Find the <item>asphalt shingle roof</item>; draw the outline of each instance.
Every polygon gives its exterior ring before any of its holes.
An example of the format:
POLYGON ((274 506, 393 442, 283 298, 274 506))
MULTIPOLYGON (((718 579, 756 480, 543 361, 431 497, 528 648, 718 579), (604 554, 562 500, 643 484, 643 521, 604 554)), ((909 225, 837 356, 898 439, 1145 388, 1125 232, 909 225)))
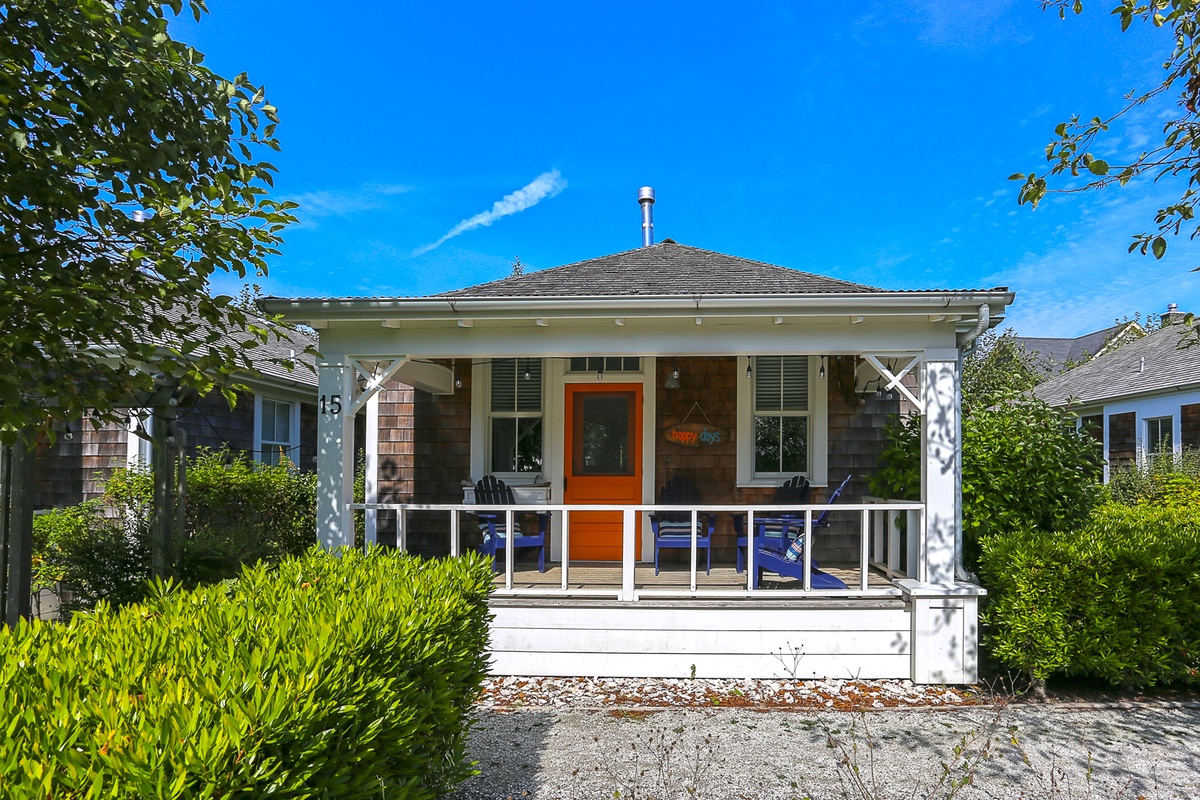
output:
MULTIPOLYGON (((272 330, 267 341, 245 350, 250 362, 263 376, 295 383, 302 386, 317 386, 316 358, 304 352, 307 347, 317 347, 317 340, 301 331, 280 327, 253 311, 243 309, 250 323, 272 330), (293 360, 296 366, 290 371, 278 361, 293 360), (279 332, 280 338, 276 337, 275 332, 279 332)), ((216 346, 240 346, 254 337, 248 335, 222 331, 216 346)), ((166 315, 181 321, 190 314, 181 305, 175 305, 166 315)), ((203 328, 211 328, 204 319, 195 318, 188 321, 197 323, 203 328)))
POLYGON ((698 248, 666 240, 657 244, 434 295, 453 298, 529 297, 664 296, 730 294, 798 294, 877 293, 885 290, 698 248))
POLYGON ((1131 325, 1117 325, 1074 338, 1053 338, 1015 337, 1015 341, 1029 354, 1036 354, 1044 363, 1039 364, 1046 374, 1058 374, 1068 362, 1080 362, 1091 356, 1097 356, 1109 341, 1131 325))
POLYGON ((1175 323, 1124 345, 1107 354, 1068 371, 1040 385, 1033 390, 1034 395, 1055 406, 1065 405, 1071 400, 1086 404, 1200 383, 1200 345, 1184 347, 1189 341, 1195 342, 1195 330, 1175 323))

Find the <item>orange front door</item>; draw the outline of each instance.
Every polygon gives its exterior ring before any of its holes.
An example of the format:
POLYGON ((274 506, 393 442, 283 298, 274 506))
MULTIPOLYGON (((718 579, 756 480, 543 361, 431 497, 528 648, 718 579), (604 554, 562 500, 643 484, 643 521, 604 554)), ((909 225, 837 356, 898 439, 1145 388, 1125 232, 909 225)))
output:
MULTIPOLYGON (((566 504, 636 504, 642 502, 642 388, 641 384, 579 385, 567 384, 565 392, 565 479, 564 498, 566 504)), ((622 556, 623 519, 621 512, 575 512, 570 515, 569 556, 571 560, 620 561, 622 556)), ((640 516, 635 558, 640 553, 640 516)))

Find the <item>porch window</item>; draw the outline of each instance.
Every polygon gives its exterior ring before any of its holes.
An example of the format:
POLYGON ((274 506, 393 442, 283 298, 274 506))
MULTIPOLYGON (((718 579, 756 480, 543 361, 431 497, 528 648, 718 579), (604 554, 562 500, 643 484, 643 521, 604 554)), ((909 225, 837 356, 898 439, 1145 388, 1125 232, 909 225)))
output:
POLYGON ((1173 454, 1173 417, 1168 417, 1151 418, 1146 420, 1145 452, 1148 460, 1152 461, 1158 457, 1165 455, 1169 457, 1173 454))
POLYGON ((622 372, 636 373, 641 371, 641 357, 610 357, 571 357, 568 362, 568 372, 574 373, 587 372, 611 372, 615 373, 622 372))
POLYGON ((298 412, 294 403, 258 398, 258 420, 259 441, 256 449, 259 455, 258 459, 262 464, 276 465, 286 458, 294 462, 298 460, 292 452, 294 441, 294 417, 298 412))
POLYGON ((498 359, 491 362, 489 415, 488 420, 489 440, 488 470, 494 473, 536 473, 541 471, 543 446, 542 439, 543 417, 542 394, 542 363, 540 359, 498 359))
POLYGON ((827 403, 823 390, 826 384, 817 376, 816 359, 806 356, 758 356, 739 359, 738 426, 737 470, 739 486, 774 485, 783 477, 801 474, 817 485, 824 485, 827 474, 827 403))
POLYGON ((808 473, 809 432, 808 358, 798 356, 760 356, 753 359, 752 375, 754 382, 754 474, 808 473))

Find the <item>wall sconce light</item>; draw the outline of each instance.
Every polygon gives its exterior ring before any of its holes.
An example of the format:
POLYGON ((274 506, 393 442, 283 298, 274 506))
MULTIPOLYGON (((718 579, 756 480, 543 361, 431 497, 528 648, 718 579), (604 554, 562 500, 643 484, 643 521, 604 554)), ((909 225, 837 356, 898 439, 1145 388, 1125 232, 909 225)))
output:
POLYGON ((678 367, 676 364, 663 386, 667 389, 680 389, 680 372, 678 367))
POLYGON ((821 359, 821 363, 818 375, 819 379, 824 380, 826 375, 825 362, 826 364, 826 356, 822 354, 821 359))

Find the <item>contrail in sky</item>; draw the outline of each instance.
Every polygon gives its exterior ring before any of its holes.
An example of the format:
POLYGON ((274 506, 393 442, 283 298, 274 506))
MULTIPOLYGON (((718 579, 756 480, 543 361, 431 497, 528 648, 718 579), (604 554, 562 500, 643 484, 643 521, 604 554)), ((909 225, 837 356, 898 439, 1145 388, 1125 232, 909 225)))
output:
POLYGON ((526 186, 495 202, 491 210, 479 213, 460 222, 435 242, 421 246, 412 253, 415 257, 433 250, 452 238, 479 227, 489 226, 496 220, 530 208, 542 200, 554 197, 567 187, 567 181, 562 178, 558 170, 554 169, 538 176, 526 186))

